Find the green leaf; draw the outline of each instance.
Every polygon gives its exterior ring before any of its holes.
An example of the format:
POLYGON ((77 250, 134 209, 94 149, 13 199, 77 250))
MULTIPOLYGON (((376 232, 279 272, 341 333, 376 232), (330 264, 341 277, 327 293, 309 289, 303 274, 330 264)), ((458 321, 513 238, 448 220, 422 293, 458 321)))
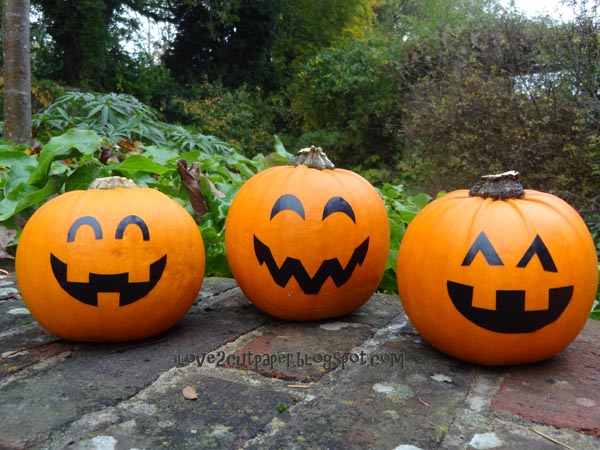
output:
POLYGON ((125 160, 118 164, 111 166, 113 171, 126 172, 132 173, 139 172, 147 172, 161 175, 173 170, 166 167, 153 161, 148 157, 141 155, 130 155, 125 160))
POLYGON ((59 192, 62 181, 57 177, 51 177, 47 182, 45 186, 41 189, 30 192, 24 195, 17 201, 6 199, 0 201, 0 221, 4 221, 27 208, 43 202, 49 197, 59 192))
POLYGON ((110 172, 106 169, 90 165, 86 165, 78 168, 65 180, 65 191, 80 190, 87 190, 92 181, 97 178, 109 176, 110 172))
POLYGON ((397 293, 397 281, 396 274, 395 270, 387 268, 384 272, 383 276, 378 289, 387 293, 397 293))
POLYGON ((170 162, 176 159, 180 159, 181 157, 177 151, 173 149, 159 146, 148 146, 144 148, 144 154, 150 158, 156 163, 165 165, 170 162))
POLYGON ((275 143, 274 144, 275 151, 276 153, 287 161, 291 160, 294 156, 293 154, 288 152, 282 142, 280 138, 276 135, 275 134, 274 139, 275 143))
POLYGON ((420 209, 424 208, 429 202, 431 198, 428 194, 422 193, 420 193, 410 198, 415 205, 420 209))
POLYGON ((6 149, 0 149, 0 166, 11 167, 11 168, 15 165, 24 165, 35 166, 36 164, 35 158, 21 151, 17 151, 6 149))
POLYGON ((13 216, 18 204, 18 200, 12 200, 7 198, 3 198, 5 199, 0 200, 0 221, 4 221, 13 216))
POLYGON ((32 173, 36 169, 37 162, 35 158, 23 152, 19 151, 0 150, 0 167, 10 167, 10 175, 4 188, 5 194, 9 193, 22 183, 27 183, 32 173))
POLYGON ((94 132, 87 130, 83 130, 71 129, 62 135, 51 138, 41 151, 38 160, 38 165, 36 169, 32 174, 29 180, 30 183, 36 184, 46 179, 52 162, 60 158, 66 158, 73 155, 73 150, 82 154, 92 154, 97 150, 101 143, 101 138, 94 132))

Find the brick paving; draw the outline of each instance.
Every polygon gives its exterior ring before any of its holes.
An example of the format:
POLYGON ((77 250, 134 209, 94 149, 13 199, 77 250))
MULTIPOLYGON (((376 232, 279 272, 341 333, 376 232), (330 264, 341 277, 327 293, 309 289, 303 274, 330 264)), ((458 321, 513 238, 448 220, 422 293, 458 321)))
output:
POLYGON ((5 449, 339 449, 559 449, 598 450, 600 439, 600 322, 589 321, 577 340, 562 353, 546 361, 528 366, 489 368, 465 364, 439 353, 422 341, 406 317, 398 297, 376 294, 354 314, 332 320, 298 323, 279 321, 260 312, 246 300, 232 279, 206 278, 197 302, 177 325, 160 336, 131 343, 107 344, 74 343, 58 339, 41 329, 28 313, 15 286, 13 263, 3 260, 0 265, 10 276, 0 276, 0 448, 5 449), (185 398, 184 391, 196 393, 196 399, 185 398))

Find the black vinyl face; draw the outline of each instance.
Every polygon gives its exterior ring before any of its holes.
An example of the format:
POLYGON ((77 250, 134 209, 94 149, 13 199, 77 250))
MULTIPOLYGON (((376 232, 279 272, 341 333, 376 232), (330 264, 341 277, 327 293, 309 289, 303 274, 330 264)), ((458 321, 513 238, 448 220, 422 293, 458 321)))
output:
MULTIPOLYGON (((314 275, 311 277, 300 259, 287 257, 281 266, 278 266, 269 247, 254 234, 253 242, 255 255, 259 264, 266 266, 274 282, 281 287, 285 287, 291 278, 295 278, 303 292, 308 295, 317 295, 326 281, 331 278, 337 287, 343 286, 352 276, 356 268, 364 263, 369 247, 369 237, 365 238, 353 251, 351 258, 345 267, 335 258, 324 260, 314 275)), ((287 210, 292 211, 306 221, 305 210, 301 201, 296 195, 286 194, 279 197, 274 204, 270 214, 270 221, 279 213, 287 210)), ((336 213, 344 214, 356 224, 356 217, 353 209, 346 199, 336 196, 329 199, 324 205, 321 220, 325 221, 329 217, 336 213)))
MULTIPOLYGON (((502 333, 527 333, 536 331, 557 320, 567 307, 572 297, 574 289, 572 285, 548 289, 549 308, 545 310, 525 311, 526 290, 496 290, 496 309, 492 310, 472 306, 474 287, 449 280, 447 280, 447 292, 454 306, 463 316, 473 323, 487 330, 502 333)), ((489 266, 504 266, 502 259, 484 232, 481 232, 469 249, 463 260, 462 266, 469 266, 480 253, 489 266)), ((556 265, 547 247, 538 234, 518 262, 515 268, 526 268, 534 257, 538 258, 544 271, 558 273, 556 265)))
MULTIPOLYGON (((146 296, 156 285, 161 278, 167 262, 167 254, 149 265, 149 282, 129 282, 129 273, 103 274, 89 273, 89 282, 73 282, 67 280, 68 265, 52 253, 50 253, 50 262, 53 274, 60 286, 71 296, 80 302, 92 306, 98 306, 98 293, 116 293, 120 295, 119 306, 125 306, 135 302, 146 296)), ((98 220, 91 216, 83 216, 76 220, 69 229, 67 236, 67 243, 76 242, 78 230, 82 227, 91 227, 96 240, 105 239, 103 230, 98 220)), ((121 219, 115 231, 114 239, 119 240, 123 239, 126 227, 133 226, 139 228, 143 241, 150 241, 150 235, 148 227, 144 220, 134 214, 121 219)))

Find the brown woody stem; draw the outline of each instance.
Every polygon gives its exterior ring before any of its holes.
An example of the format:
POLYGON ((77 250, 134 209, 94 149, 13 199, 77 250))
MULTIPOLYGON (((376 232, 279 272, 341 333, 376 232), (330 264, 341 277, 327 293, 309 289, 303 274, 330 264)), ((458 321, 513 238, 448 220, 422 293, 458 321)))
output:
POLYGON ((494 200, 504 200, 522 198, 525 194, 524 189, 519 180, 519 172, 515 171, 510 171, 499 174, 482 176, 480 180, 470 189, 469 196, 478 196, 484 198, 491 198, 494 200))
POLYGON ((87 189, 94 189, 109 190, 117 188, 133 188, 137 187, 133 180, 124 177, 114 176, 109 177, 95 179, 90 185, 87 189))
POLYGON ((330 161, 321 147, 310 146, 312 147, 302 149, 298 151, 296 156, 290 161, 289 165, 293 166, 304 165, 310 168, 315 168, 320 170, 325 169, 334 169, 335 165, 330 161))

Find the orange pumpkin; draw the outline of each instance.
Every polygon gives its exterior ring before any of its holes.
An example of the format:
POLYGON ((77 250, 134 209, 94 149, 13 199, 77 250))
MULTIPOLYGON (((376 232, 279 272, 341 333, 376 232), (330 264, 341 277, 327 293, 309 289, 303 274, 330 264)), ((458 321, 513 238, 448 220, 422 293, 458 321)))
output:
POLYGON ((589 315, 597 288, 598 262, 593 241, 585 224, 576 211, 564 201, 552 195, 532 190, 524 190, 518 181, 518 172, 509 172, 499 175, 484 177, 471 191, 463 190, 454 191, 432 202, 421 211, 409 225, 400 247, 397 265, 397 277, 399 293, 407 315, 423 338, 436 348, 461 360, 487 365, 521 364, 545 359, 561 351, 571 343, 582 329, 589 315))
POLYGON ((176 323, 188 310, 195 300, 202 284, 205 264, 203 243, 197 224, 183 207, 157 190, 135 187, 131 181, 113 177, 99 180, 87 191, 71 191, 54 198, 38 209, 25 225, 18 244, 16 256, 16 277, 23 299, 33 316, 45 329, 61 338, 78 341, 120 341, 144 338, 164 331, 176 323))
POLYGON ((273 167, 256 174, 243 185, 232 202, 226 221, 225 241, 227 258, 233 274, 246 297, 260 309, 276 317, 289 320, 310 320, 334 317, 350 313, 366 302, 376 290, 383 275, 389 249, 389 222, 382 198, 369 182, 355 172, 335 168, 320 148, 311 147, 300 151, 288 166, 273 167))

